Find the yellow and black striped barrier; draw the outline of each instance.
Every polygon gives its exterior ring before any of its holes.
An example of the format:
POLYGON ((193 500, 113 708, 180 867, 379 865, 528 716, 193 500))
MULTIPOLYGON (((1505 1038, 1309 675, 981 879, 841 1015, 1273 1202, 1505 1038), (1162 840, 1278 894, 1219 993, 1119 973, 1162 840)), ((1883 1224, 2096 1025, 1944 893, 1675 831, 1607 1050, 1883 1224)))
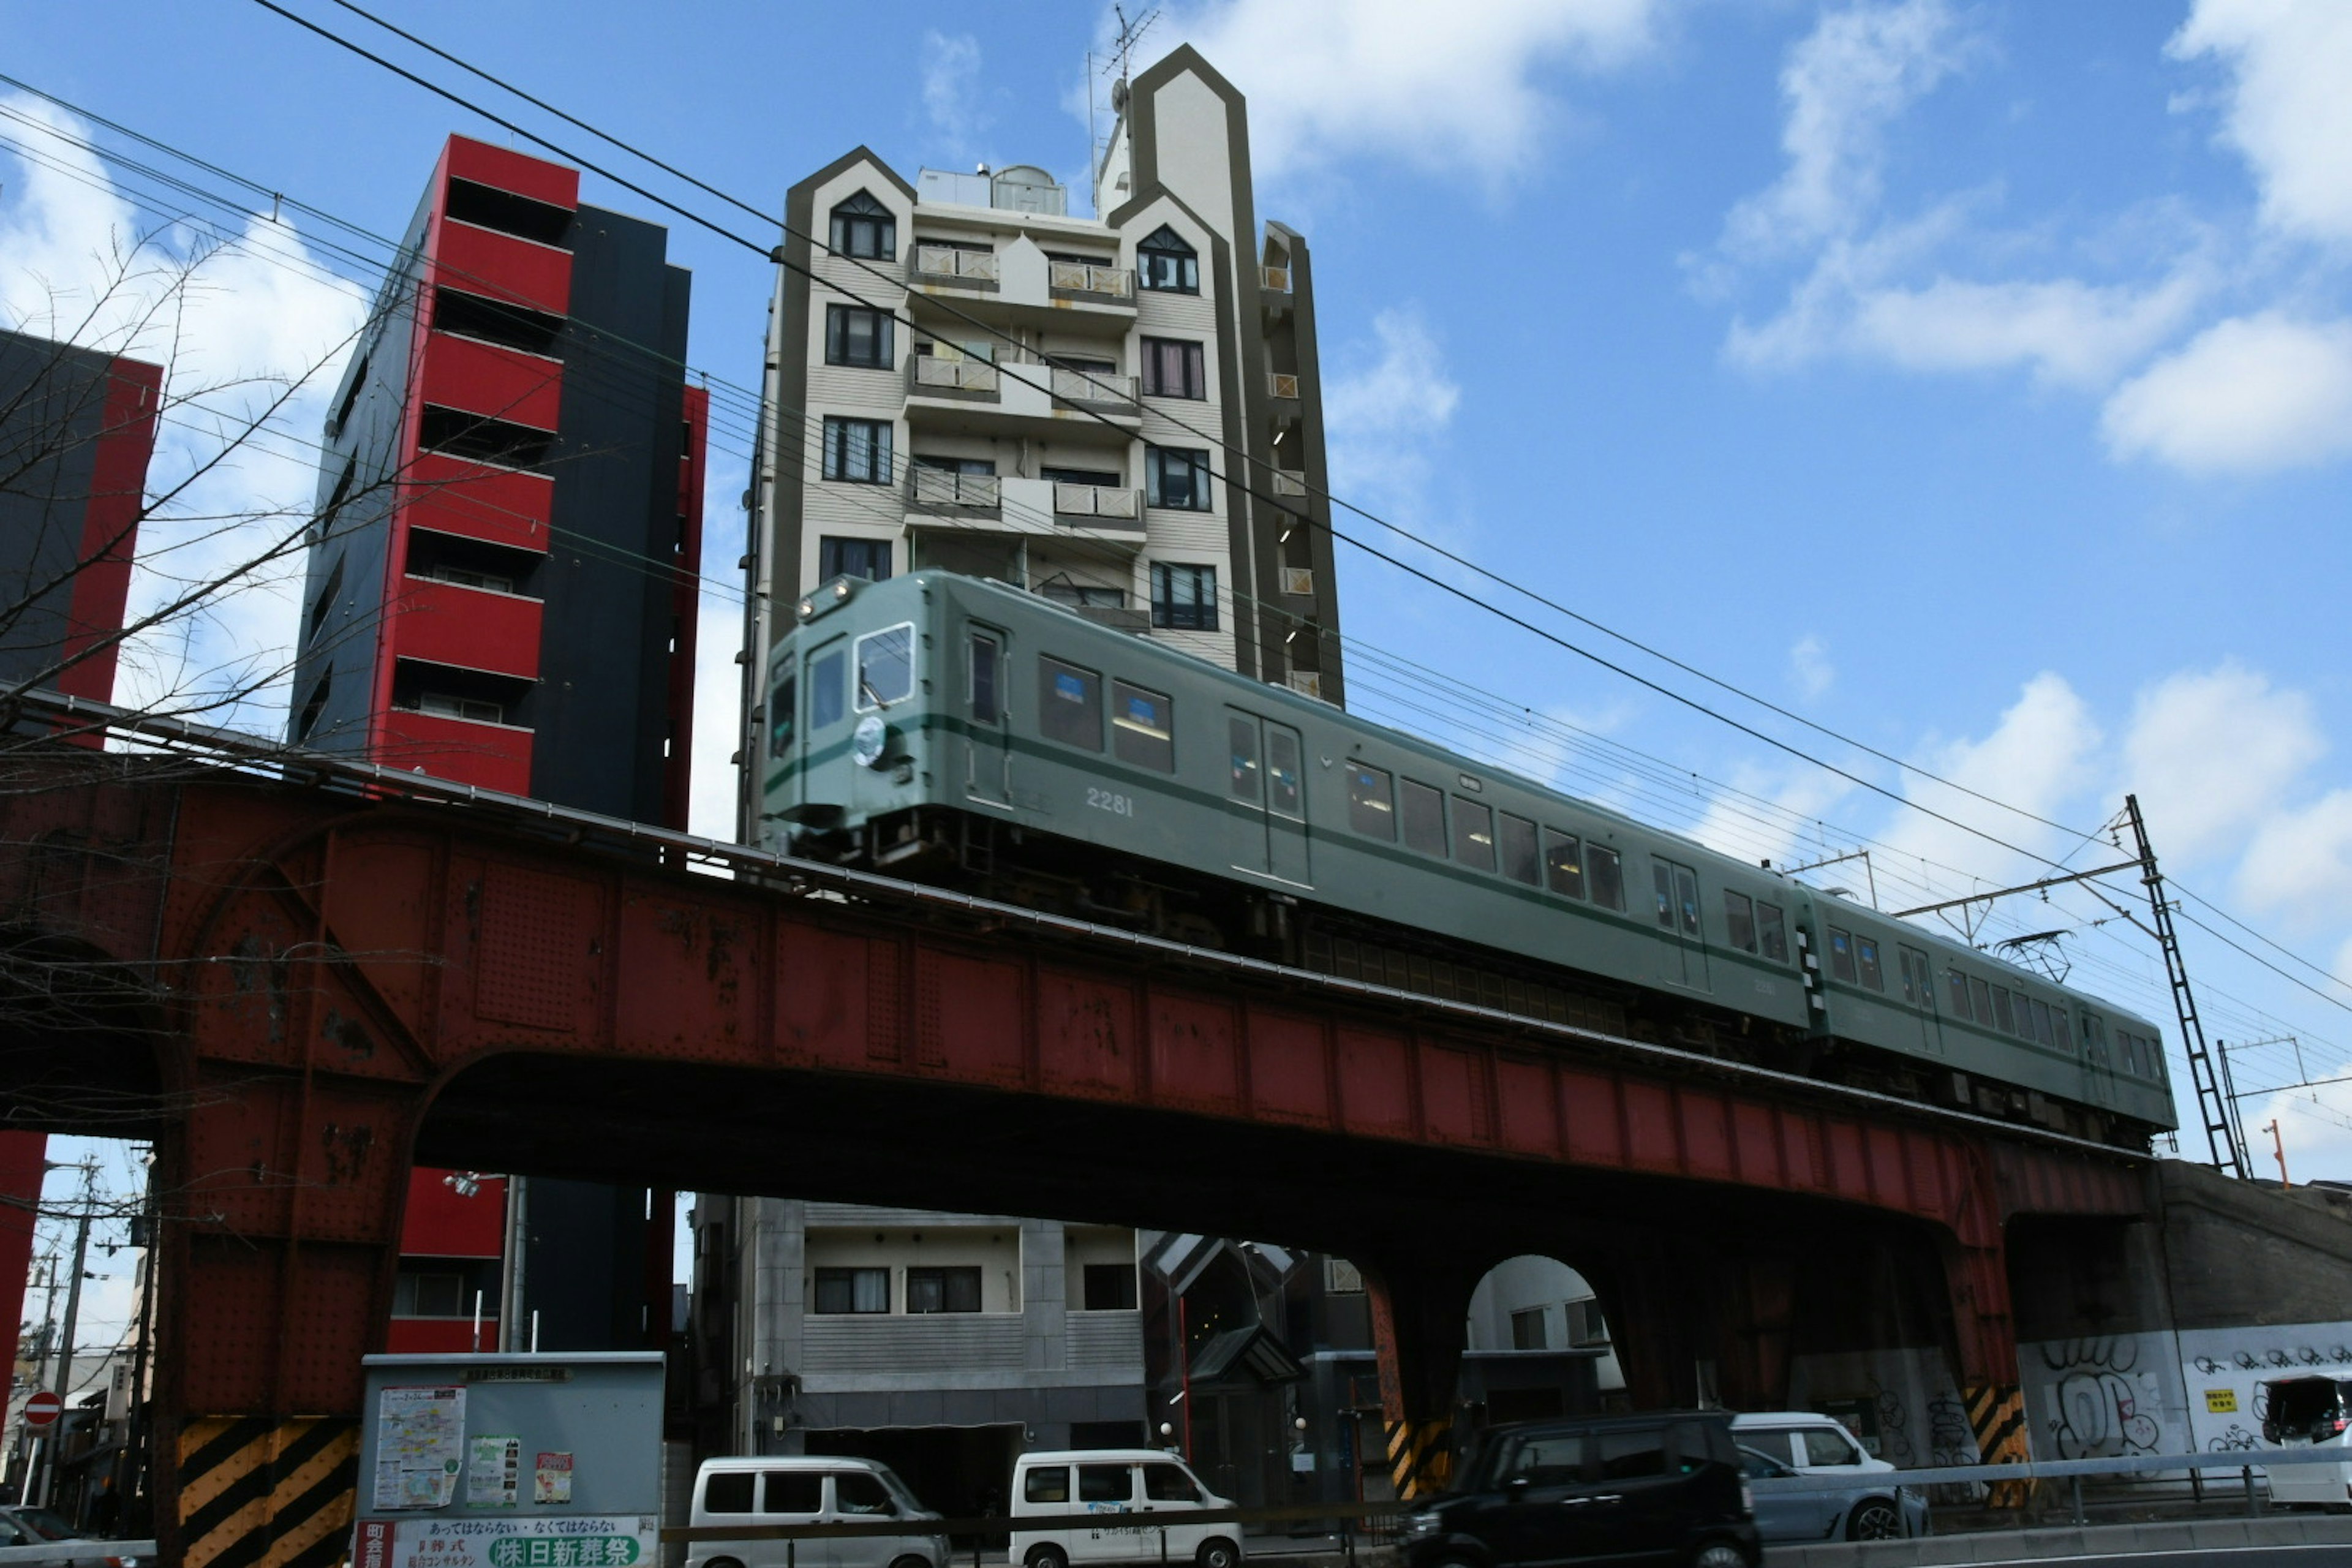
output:
POLYGON ((1451 1440, 1453 1428, 1450 1420, 1418 1423, 1392 1422, 1385 1424, 1387 1455, 1396 1498, 1408 1500, 1444 1489, 1450 1479, 1453 1456, 1451 1440))
MULTIPOLYGON (((1988 1465, 2023 1464, 2031 1462, 2021 1388, 2016 1384, 1984 1384, 1972 1386, 1964 1394, 1964 1403, 1980 1459, 1988 1465)), ((1999 1509, 2019 1509, 2026 1506, 2033 1482, 1990 1482, 1988 1487, 1988 1506, 1999 1509)))
POLYGON ((214 1416, 191 1418, 182 1426, 178 1458, 180 1523, 184 1568, 329 1568, 341 1558, 348 1545, 355 1501, 359 1424, 348 1417, 214 1416))

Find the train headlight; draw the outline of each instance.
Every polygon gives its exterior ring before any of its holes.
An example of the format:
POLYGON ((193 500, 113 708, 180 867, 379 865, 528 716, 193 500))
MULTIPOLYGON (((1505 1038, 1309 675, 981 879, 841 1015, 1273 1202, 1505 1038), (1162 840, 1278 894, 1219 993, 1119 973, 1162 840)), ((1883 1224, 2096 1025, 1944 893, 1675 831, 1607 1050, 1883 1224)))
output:
POLYGON ((858 722, 853 733, 852 745, 853 753, 857 763, 869 768, 878 768, 883 764, 887 748, 887 728, 879 714, 868 714, 858 722))

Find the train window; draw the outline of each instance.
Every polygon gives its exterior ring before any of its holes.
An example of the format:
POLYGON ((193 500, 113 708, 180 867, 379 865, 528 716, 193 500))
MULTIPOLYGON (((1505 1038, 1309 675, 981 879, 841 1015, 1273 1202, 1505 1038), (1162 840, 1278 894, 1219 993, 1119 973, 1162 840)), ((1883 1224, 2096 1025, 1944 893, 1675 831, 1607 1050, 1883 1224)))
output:
POLYGON ((1929 961, 1924 952, 1906 947, 1897 949, 1903 980, 1905 1000, 1911 1006, 1932 1009, 1932 973, 1929 961))
POLYGON ((1541 879, 1537 827, 1533 822, 1505 813, 1499 817, 1498 844, 1502 871, 1507 877, 1527 885, 1538 885, 1541 879))
POLYGON ((1835 927, 1829 927, 1826 931, 1832 977, 1850 984, 1857 982, 1858 975, 1853 950, 1853 940, 1850 932, 1835 927))
POLYGON ((812 730, 821 730, 842 719, 845 712, 845 683, 846 664, 845 651, 836 644, 828 651, 812 659, 808 667, 810 691, 809 724, 812 730))
POLYGON ((1046 656, 1039 656, 1038 729, 1045 738, 1096 752, 1103 751, 1100 676, 1046 656))
POLYGON ((1855 940, 1855 954, 1862 983, 1870 989, 1883 992, 1885 988, 1878 947, 1875 940, 1858 936, 1855 940))
POLYGON ((1175 772, 1172 736, 1172 703, 1169 697, 1114 679, 1112 686, 1112 737, 1114 755, 1120 761, 1167 773, 1175 772))
POLYGON ((1694 870, 1672 862, 1654 859, 1654 880, 1659 926, 1695 940, 1700 936, 1698 884, 1694 870))
POLYGON ((769 702, 769 755, 772 758, 783 758, 788 753, 793 738, 797 709, 797 681, 795 674, 787 668, 771 692, 769 702))
POLYGON ((1612 848, 1587 843, 1585 862, 1591 900, 1597 905, 1622 912, 1626 908, 1619 852, 1612 848))
POLYGON ((2054 1046, 2058 1043, 2053 1036, 2051 1009, 2047 1004, 2036 999, 2030 1002, 2033 1037, 2045 1046, 2054 1046))
POLYGON ((1776 903, 1759 901, 1757 910, 1760 952, 1765 958, 1785 963, 1788 960, 1788 947, 1782 910, 1776 903))
POLYGON ((1419 852, 1443 858, 1447 854, 1447 838, 1444 826, 1443 792, 1432 786, 1408 779, 1402 781, 1402 811, 1405 846, 1419 852))
POLYGON ((2062 1006, 2053 1005, 2050 1009, 2052 1031, 2051 1042, 2055 1047, 2071 1055, 2075 1051, 2067 1015, 2062 1006))
POLYGON ((1660 928, 1672 931, 1675 926, 1673 871, 1670 863, 1656 859, 1654 863, 1654 891, 1655 918, 1660 928))
POLYGON ((857 677, 856 710, 861 712, 882 708, 908 698, 913 690, 914 630, 909 622, 859 637, 856 645, 857 677))
POLYGON ((1262 800, 1262 766, 1259 752, 1257 722, 1254 720, 1229 713, 1229 793, 1234 798, 1255 804, 1262 800))
POLYGON ((974 632, 970 637, 970 704, 971 716, 977 722, 996 724, 1002 717, 1000 645, 994 637, 974 632))
POLYGON ((1990 1027, 1994 1022, 1989 983, 1982 979, 1972 976, 1969 979, 1973 1019, 1979 1026, 1990 1027))
POLYGON ((1727 936, 1730 945, 1752 953, 1757 951, 1754 902, 1748 895, 1727 889, 1724 895, 1727 936))
POLYGON ((1496 868, 1492 808, 1482 804, 1467 801, 1458 795, 1454 800, 1454 858, 1461 863, 1486 872, 1496 868))
POLYGON ((2011 994, 2004 987, 1993 986, 1990 990, 1993 1005, 1994 1020, 2000 1029, 2006 1033, 2015 1033, 2015 1022, 2011 994))
POLYGON ((1677 866, 1675 869, 1676 895, 1682 934, 1696 941, 1701 937, 1700 892, 1695 872, 1687 868, 1677 866))
POLYGON ((1581 900, 1587 896, 1580 844, 1577 837, 1547 828, 1544 832, 1544 855, 1548 886, 1553 893, 1581 900))
POLYGON ((1972 1019, 1967 978, 1958 970, 1949 970, 1948 975, 1951 1011, 1956 1017, 1964 1021, 1972 1019))
POLYGON ((2104 1023, 2097 1016, 2087 1014, 2082 1015, 2082 1025, 2089 1058, 2094 1063, 2103 1068, 2111 1066, 2112 1060, 2104 1023))
POLYGON ((1302 754, 1300 739, 1296 732, 1282 726, 1267 724, 1266 732, 1268 805, 1276 815, 1297 820, 1304 820, 1302 754))
POLYGON ((1348 771, 1349 806, 1349 825, 1352 831, 1391 843, 1396 837, 1391 775, 1384 771, 1351 763, 1348 771))

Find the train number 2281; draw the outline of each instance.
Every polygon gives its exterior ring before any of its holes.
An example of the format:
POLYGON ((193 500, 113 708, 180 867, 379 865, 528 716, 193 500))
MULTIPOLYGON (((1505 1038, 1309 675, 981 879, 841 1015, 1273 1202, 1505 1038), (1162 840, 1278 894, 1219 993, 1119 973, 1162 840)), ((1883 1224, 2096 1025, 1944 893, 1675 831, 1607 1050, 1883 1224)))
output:
POLYGON ((1135 815, 1134 800, 1130 795, 1090 786, 1087 790, 1087 803, 1089 807, 1132 818, 1135 815))

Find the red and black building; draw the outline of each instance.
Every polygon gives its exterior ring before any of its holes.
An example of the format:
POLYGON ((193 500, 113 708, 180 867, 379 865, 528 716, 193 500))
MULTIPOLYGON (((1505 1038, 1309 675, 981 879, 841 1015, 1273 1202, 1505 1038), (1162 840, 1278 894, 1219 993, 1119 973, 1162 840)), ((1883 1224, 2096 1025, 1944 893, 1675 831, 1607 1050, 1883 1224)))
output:
MULTIPOLYGON (((641 822, 686 826, 708 395, 685 382, 690 274, 667 261, 665 227, 579 202, 577 170, 459 136, 450 137, 328 419, 289 727, 294 742, 641 822)), ((485 1247, 510 1240, 490 1216, 524 1212, 523 1274, 544 1349, 623 1349, 661 1342, 670 1309, 646 1289, 649 1258, 668 1252, 668 1211, 644 1193, 535 1179, 513 1204, 500 1181, 419 1169, 413 1184, 392 1350, 465 1349, 478 1290, 495 1320, 500 1291, 484 1280, 485 1247)))

